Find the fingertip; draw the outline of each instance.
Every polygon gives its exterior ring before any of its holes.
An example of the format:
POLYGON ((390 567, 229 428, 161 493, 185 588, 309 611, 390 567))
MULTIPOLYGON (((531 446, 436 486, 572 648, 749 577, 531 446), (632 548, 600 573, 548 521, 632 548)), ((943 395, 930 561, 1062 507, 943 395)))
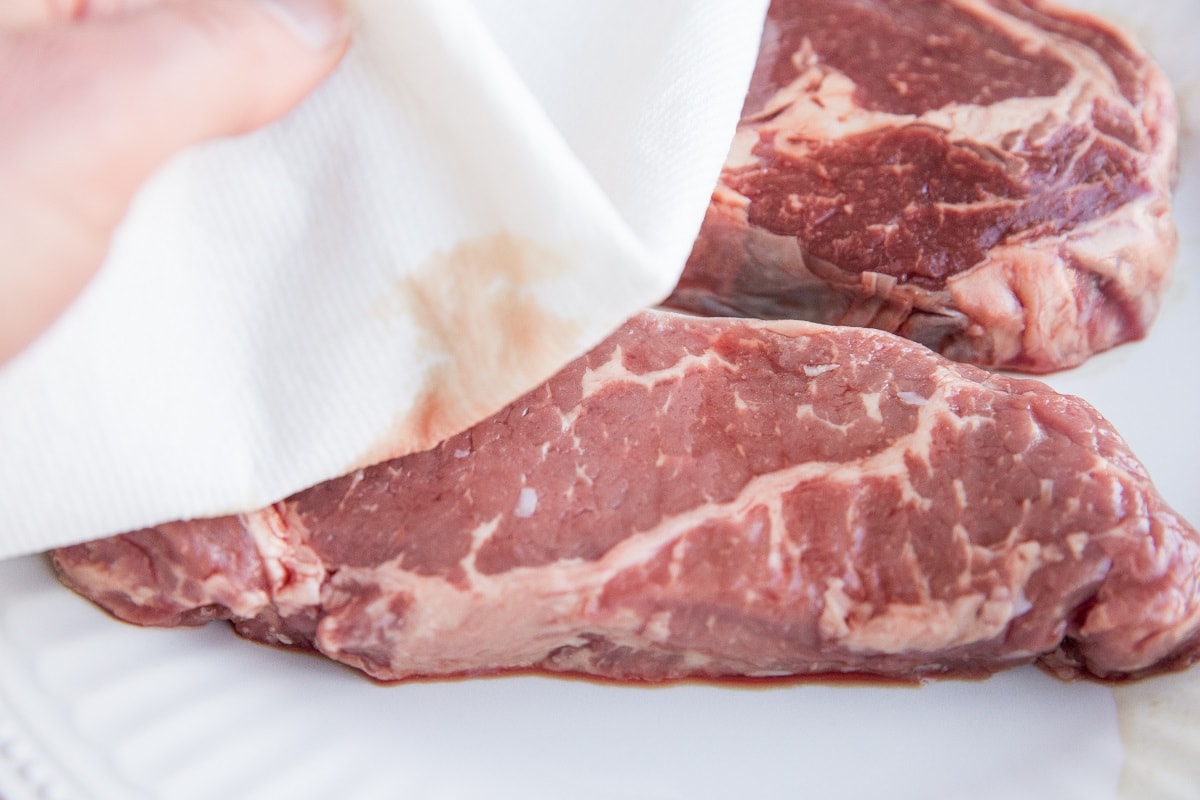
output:
POLYGON ((287 27, 298 38, 316 51, 344 50, 349 38, 351 26, 344 4, 341 0, 255 0, 287 27))
POLYGON ((127 13, 25 33, 11 40, 3 55, 5 78, 0 84, 0 111, 11 121, 6 131, 26 143, 26 166, 42 165, 60 172, 89 172, 87 166, 103 167, 98 174, 111 179, 121 172, 136 184, 175 152, 199 141, 245 133, 277 119, 298 105, 337 65, 348 46, 351 26, 341 0, 197 0, 160 4, 127 13))
POLYGON ((242 133, 261 126, 287 113, 333 71, 349 46, 351 25, 342 0, 208 0, 190 3, 171 3, 154 10, 164 17, 159 32, 168 53, 160 83, 149 78, 148 90, 161 92, 160 101, 181 106, 178 111, 194 110, 186 119, 196 138, 203 139, 242 133))

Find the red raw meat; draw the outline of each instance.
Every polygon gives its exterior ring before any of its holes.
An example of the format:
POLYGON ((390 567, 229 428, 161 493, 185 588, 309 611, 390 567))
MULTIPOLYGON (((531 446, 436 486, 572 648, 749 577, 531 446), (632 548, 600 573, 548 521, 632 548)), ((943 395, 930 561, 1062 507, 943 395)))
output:
POLYGON ((878 330, 644 312, 591 352, 501 412, 432 449, 356 472, 249 515, 168 524, 58 551, 53 558, 64 582, 125 621, 174 627, 227 617, 244 636, 270 643, 312 648, 384 680, 533 668, 634 680, 852 672, 907 679, 941 675, 976 675, 1035 661, 1061 675, 1120 679, 1187 665, 1200 653, 1200 535, 1166 506, 1141 466, 1108 423, 1082 400, 1058 394, 1039 382, 994 376, 878 330))
POLYGON ((1086 14, 1018 0, 776 0, 770 8, 760 56, 738 132, 689 263, 669 305, 697 313, 805 320, 881 328, 925 344, 951 358, 994 368, 1046 372, 1079 364, 1092 354, 1144 336, 1158 312, 1178 245, 1171 213, 1171 187, 1176 174, 1177 112, 1169 82, 1147 55, 1119 30, 1086 14))

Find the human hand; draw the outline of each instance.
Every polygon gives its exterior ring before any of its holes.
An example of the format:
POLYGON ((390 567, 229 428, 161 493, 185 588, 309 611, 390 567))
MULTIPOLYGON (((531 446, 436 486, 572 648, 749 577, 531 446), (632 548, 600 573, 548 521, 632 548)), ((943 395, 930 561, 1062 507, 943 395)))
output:
POLYGON ((112 235, 140 185, 175 152, 199 141, 247 132, 276 119, 294 106, 332 70, 348 46, 349 26, 340 0, 6 0, 0 8, 0 364, 22 350, 69 305, 103 262, 112 235))

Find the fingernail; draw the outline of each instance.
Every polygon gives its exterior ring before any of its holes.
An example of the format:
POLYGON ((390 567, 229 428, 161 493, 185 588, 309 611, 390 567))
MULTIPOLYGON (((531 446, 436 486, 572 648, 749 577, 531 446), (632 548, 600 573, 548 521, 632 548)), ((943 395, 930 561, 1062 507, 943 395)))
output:
POLYGON ((266 9, 289 28, 297 37, 314 49, 324 50, 345 39, 349 33, 350 25, 348 17, 341 0, 256 0, 266 9))

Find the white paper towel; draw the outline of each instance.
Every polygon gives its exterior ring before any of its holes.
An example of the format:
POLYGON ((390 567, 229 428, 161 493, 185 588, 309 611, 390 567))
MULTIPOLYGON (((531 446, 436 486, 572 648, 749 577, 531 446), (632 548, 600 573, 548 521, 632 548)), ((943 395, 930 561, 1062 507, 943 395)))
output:
POLYGON ((364 464, 428 445, 487 416, 591 346, 631 314, 667 295, 680 273, 730 141, 756 54, 767 0, 359 0, 359 40, 336 75, 284 121, 248 137, 206 145, 176 158, 143 189, 97 279, 54 328, 0 371, 0 557, 32 552, 169 520, 253 509, 364 464))

